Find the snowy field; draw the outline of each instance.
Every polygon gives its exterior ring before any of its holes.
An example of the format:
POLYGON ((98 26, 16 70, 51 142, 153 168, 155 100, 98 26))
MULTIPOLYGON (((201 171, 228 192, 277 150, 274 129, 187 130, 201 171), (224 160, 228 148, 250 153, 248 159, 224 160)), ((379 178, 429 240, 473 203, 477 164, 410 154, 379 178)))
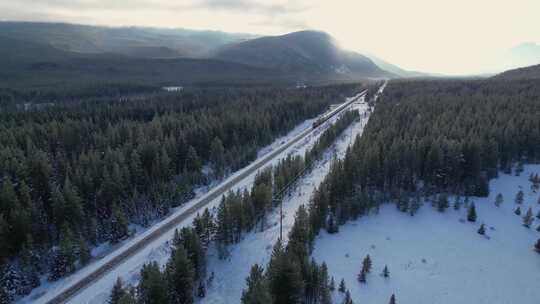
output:
MULTIPOLYGON (((143 265, 152 261, 156 261, 162 265, 166 263, 170 255, 170 241, 173 237, 175 231, 170 231, 156 240, 118 267, 112 272, 108 273, 88 288, 82 291, 70 300, 70 303, 87 303, 91 304, 106 303, 113 285, 118 277, 129 284, 136 284, 139 279, 139 272, 143 265)), ((172 211, 170 216, 162 222, 156 224, 145 230, 140 230, 138 235, 114 247, 105 245, 93 251, 103 257, 73 274, 55 282, 43 281, 41 286, 35 289, 27 296, 17 302, 22 304, 31 303, 46 303, 67 286, 84 277, 111 259, 126 247, 138 241, 146 235, 157 228, 174 215, 182 212, 197 202, 206 195, 208 191, 198 191, 196 198, 172 211)), ((320 126, 304 139, 281 153, 268 164, 260 169, 277 164, 279 160, 290 154, 304 155, 307 150, 314 144, 322 132, 337 120, 339 116, 335 116, 326 123, 320 126)), ((311 120, 302 123, 285 136, 278 139, 268 147, 262 149, 261 155, 265 155, 283 143, 290 140, 311 126, 311 120)), ((252 173, 231 189, 235 190, 250 187, 254 180, 256 173, 252 173)), ((192 225, 193 215, 176 228, 180 228, 186 225, 192 225)), ((219 204, 221 196, 211 202, 207 207, 212 208, 219 204)), ((246 167, 229 176, 224 182, 242 173, 246 167)), ((248 166, 252 166, 262 158, 260 157, 248 166)))
MULTIPOLYGON (((264 231, 248 233, 241 242, 230 247, 230 258, 223 260, 219 260, 216 250, 210 250, 208 258, 208 274, 214 272, 215 277, 212 283, 208 288, 206 297, 198 302, 203 303, 240 303, 241 293, 245 286, 245 280, 252 265, 256 263, 265 267, 269 260, 273 246, 279 237, 279 211, 277 207, 267 221, 268 225, 264 231)), ((323 160, 319 162, 315 168, 301 180, 297 188, 287 197, 283 201, 283 231, 284 241, 287 241, 287 235, 294 222, 294 216, 299 206, 303 204, 307 205, 310 197, 315 188, 321 183, 328 171, 333 157, 343 157, 348 146, 353 143, 356 136, 361 133, 368 119, 366 104, 354 105, 360 112, 362 117, 361 121, 353 123, 350 127, 343 132, 331 149, 326 152, 323 160)))
MULTIPOLYGON (((463 303, 486 304, 540 304, 540 255, 532 249, 540 234, 536 229, 540 223, 536 217, 531 229, 524 228, 522 217, 531 205, 535 216, 540 209, 538 202, 540 194, 530 191, 529 173, 540 173, 540 165, 528 165, 520 176, 502 175, 490 182, 490 196, 486 198, 474 198, 478 218, 476 223, 466 222, 467 211, 463 208, 456 212, 452 207, 441 214, 429 204, 425 204, 414 217, 397 211, 395 205, 384 205, 378 215, 373 214, 341 227, 338 234, 330 235, 323 232, 317 239, 313 255, 318 262, 325 261, 337 284, 343 277, 355 303, 388 303, 391 294, 395 293, 397 304, 450 304, 463 303), (367 277, 367 285, 357 282, 357 276, 360 271, 362 260, 368 253, 373 262, 373 270, 367 277), (521 216, 514 214, 516 206, 514 199, 519 189, 526 193, 521 216), (493 204, 498 192, 503 194, 504 202, 499 209, 493 204), (389 269, 391 278, 385 279, 380 274, 386 264, 389 269), (486 224, 486 237, 479 235, 477 231, 481 223, 486 224)), ((336 299, 341 297, 336 290, 336 299)), ((454 199, 450 198, 451 205, 454 199)))

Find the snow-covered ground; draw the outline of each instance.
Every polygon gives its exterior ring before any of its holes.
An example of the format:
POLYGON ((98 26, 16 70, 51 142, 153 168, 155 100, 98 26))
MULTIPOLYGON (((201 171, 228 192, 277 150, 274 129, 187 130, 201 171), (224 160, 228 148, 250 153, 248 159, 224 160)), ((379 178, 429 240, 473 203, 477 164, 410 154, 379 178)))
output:
MULTIPOLYGON (((127 283, 134 284, 139 280, 139 272, 143 265, 151 261, 156 261, 162 265, 166 262, 170 254, 170 241, 174 235, 174 231, 169 231, 123 263, 112 272, 108 273, 88 288, 79 293, 68 302, 73 303, 106 303, 111 289, 119 276, 127 283)), ((96 251, 105 256, 90 264, 73 274, 55 282, 43 282, 41 286, 35 289, 27 296, 17 301, 22 304, 31 303, 45 303, 67 287, 91 273, 120 253, 126 248, 137 242, 174 216, 185 211, 203 198, 208 192, 199 191, 196 198, 172 211, 168 218, 118 245, 112 247, 104 246, 96 251), (105 255, 104 251, 115 250, 105 255)), ((315 143, 321 133, 338 119, 337 115, 321 126, 304 139, 281 153, 263 168, 276 164, 281 159, 292 153, 302 155, 315 143)), ((285 136, 278 139, 268 147, 263 149, 263 155, 295 137, 312 126, 310 120, 301 124, 285 136)), ((232 190, 247 188, 252 184, 256 173, 252 173, 236 185, 232 190)), ((221 183, 224 183, 245 171, 248 167, 234 173, 221 183)), ((207 205, 211 209, 219 204, 221 198, 217 198, 207 205)), ((176 228, 192 224, 193 215, 176 228)), ((260 157, 247 167, 253 166, 263 158, 260 157)))
POLYGON ((459 303, 490 304, 540 304, 540 255, 532 249, 540 234, 536 229, 540 223, 536 217, 531 229, 524 228, 522 217, 531 205, 535 216, 540 209, 538 202, 540 194, 530 191, 529 173, 540 173, 540 165, 528 165, 519 177, 503 174, 490 182, 490 195, 486 198, 474 198, 478 218, 476 224, 466 221, 467 211, 463 208, 456 212, 452 207, 442 214, 426 203, 414 217, 397 211, 394 204, 382 206, 378 215, 373 214, 341 227, 339 233, 331 235, 323 232, 315 241, 314 258, 319 262, 326 262, 337 284, 343 277, 355 303, 387 303, 394 292, 399 304, 452 304, 459 303), (373 261, 373 269, 364 285, 356 281, 363 259, 368 253, 373 261), (525 193, 521 217, 514 214, 515 206, 514 197, 520 189, 525 193), (493 204, 498 192, 504 196, 504 202, 499 209, 493 204), (481 223, 485 223, 487 237, 479 235, 477 231, 481 223), (380 274, 386 264, 389 269, 391 278, 385 279, 380 274))
MULTIPOLYGON (((269 226, 263 231, 248 233, 241 242, 230 247, 230 258, 221 261, 215 251, 210 251, 208 258, 208 273, 214 272, 214 279, 205 296, 199 303, 239 303, 242 291, 245 287, 245 280, 252 265, 256 263, 263 266, 268 263, 273 246, 279 237, 279 210, 275 210, 269 217, 268 222, 269 226)), ((353 142, 356 135, 361 133, 369 116, 360 115, 364 118, 356 122, 343 132, 331 149, 325 153, 324 157, 311 172, 302 179, 296 189, 287 197, 283 201, 283 231, 284 241, 287 241, 287 235, 294 222, 294 216, 299 206, 303 204, 307 205, 310 197, 315 188, 321 183, 328 171, 333 157, 343 157, 348 146, 353 142)), ((368 108, 366 104, 354 104, 353 106, 362 113, 367 113, 368 108)))

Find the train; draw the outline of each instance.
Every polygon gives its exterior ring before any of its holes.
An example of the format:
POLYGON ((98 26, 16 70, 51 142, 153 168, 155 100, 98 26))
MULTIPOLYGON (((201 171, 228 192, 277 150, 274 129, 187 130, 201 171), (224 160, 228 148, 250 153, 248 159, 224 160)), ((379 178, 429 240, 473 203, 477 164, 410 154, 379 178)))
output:
POLYGON ((340 112, 345 108, 351 104, 356 101, 362 96, 364 96, 367 92, 367 90, 364 91, 358 94, 356 98, 352 98, 350 101, 343 104, 328 113, 324 114, 312 123, 312 129, 314 129, 318 127, 328 120, 329 119, 340 112))

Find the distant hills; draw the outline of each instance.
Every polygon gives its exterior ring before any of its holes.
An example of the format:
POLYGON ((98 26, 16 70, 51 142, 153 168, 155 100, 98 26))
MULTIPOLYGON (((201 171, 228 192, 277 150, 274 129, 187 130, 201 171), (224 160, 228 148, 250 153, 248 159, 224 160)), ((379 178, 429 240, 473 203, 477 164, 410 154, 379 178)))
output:
POLYGON ((279 36, 263 37, 254 39, 243 42, 231 44, 218 49, 211 55, 217 59, 240 63, 248 65, 274 69, 306 77, 310 75, 318 75, 322 77, 349 78, 372 78, 395 77, 395 75, 382 69, 375 64, 369 58, 357 53, 345 51, 339 48, 331 36, 323 32, 311 31, 301 31, 279 36))
POLYGON ((494 79, 517 80, 532 79, 536 79, 540 80, 540 64, 537 65, 521 68, 509 70, 499 74, 493 77, 494 79))
POLYGON ((235 34, 212 31, 201 31, 182 29, 165 29, 134 27, 123 27, 119 28, 58 23, 0 22, 0 87, 42 87, 93 82, 138 82, 157 85, 176 85, 206 83, 312 83, 343 82, 377 78, 411 77, 414 72, 405 72, 396 67, 389 72, 364 55, 341 49, 330 35, 315 31, 302 31, 279 36, 258 37, 250 34, 235 34))

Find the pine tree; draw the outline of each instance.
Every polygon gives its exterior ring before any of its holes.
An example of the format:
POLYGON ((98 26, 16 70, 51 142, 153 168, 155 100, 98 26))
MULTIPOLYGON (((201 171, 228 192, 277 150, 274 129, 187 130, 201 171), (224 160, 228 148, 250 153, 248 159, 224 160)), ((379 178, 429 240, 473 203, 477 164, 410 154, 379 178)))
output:
POLYGON ((269 289, 268 283, 265 277, 263 268, 256 264, 251 267, 250 274, 246 280, 247 289, 244 289, 242 293, 242 299, 241 297, 242 304, 272 304, 272 298, 269 289))
POLYGON ((540 253, 540 239, 538 239, 538 240, 535 245, 535 247, 534 245, 536 251, 539 253, 540 253))
POLYGON ((337 222, 333 213, 330 213, 327 226, 328 227, 327 229, 328 233, 333 234, 338 233, 339 231, 339 227, 337 222))
POLYGON ((345 294, 345 296, 342 303, 345 304, 353 304, 352 298, 351 297, 350 292, 348 289, 345 294))
POLYGON ((383 277, 388 278, 390 275, 390 273, 387 266, 385 265, 384 269, 383 270, 383 277))
POLYGON ((393 295, 392 293, 389 304, 396 304, 396 301, 394 293, 393 295))
POLYGON ((326 263, 323 262, 320 267, 320 271, 317 270, 317 266, 315 262, 313 262, 314 266, 314 276, 316 279, 317 271, 320 274, 318 283, 319 284, 315 283, 315 295, 317 295, 317 291, 320 304, 332 304, 332 299, 329 279, 328 276, 328 269, 326 263))
POLYGON ((111 229, 110 234, 111 232, 111 242, 116 243, 122 239, 128 236, 128 221, 123 211, 115 204, 114 204, 112 208, 112 213, 110 221, 111 229))
POLYGON ((367 279, 366 281, 366 273, 364 269, 362 269, 358 275, 358 277, 357 278, 360 283, 366 283, 367 279))
POLYGON ((370 257, 369 254, 364 258, 362 265, 362 272, 369 273, 371 272, 372 262, 370 257))
POLYGON ((344 279, 343 278, 340 282, 338 289, 339 292, 344 293, 346 291, 346 287, 344 279))
POLYGON ((111 304, 118 304, 120 303, 120 299, 125 296, 126 292, 124 288, 123 283, 120 277, 118 277, 116 283, 115 283, 111 292, 108 303, 111 304))
POLYGON ((523 226, 530 228, 531 225, 534 219, 533 216, 532 208, 530 206, 524 217, 523 218, 523 226))
POLYGON ((176 304, 190 304, 194 302, 193 296, 194 286, 194 276, 195 276, 193 268, 185 250, 182 246, 178 246, 173 252, 170 259, 167 264, 165 270, 165 276, 167 285, 169 302, 167 303, 176 304))
POLYGON ((461 200, 460 196, 456 196, 454 201, 454 205, 453 206, 454 210, 460 210, 461 206, 461 200))
POLYGON ((146 304, 152 304, 173 303, 168 301, 168 283, 173 283, 165 279, 159 268, 158 264, 156 262, 152 262, 152 263, 144 265, 141 271, 141 279, 139 284, 137 288, 137 294, 140 302, 146 304))
POLYGON ((504 200, 502 194, 500 193, 498 193, 495 200, 495 205, 498 207, 500 207, 502 204, 504 200))
POLYGON ((468 211, 467 220, 470 222, 476 222, 477 216, 474 201, 469 207, 468 211))
POLYGON ((524 194, 522 190, 518 190, 520 191, 516 194, 515 201, 516 204, 521 205, 523 203, 524 199, 524 194))
POLYGON ((539 224, 536 230, 540 232, 540 226, 539 224))
POLYGON ((539 210, 536 216, 536 218, 540 220, 540 210, 539 210))
POLYGON ((80 236, 79 241, 78 248, 79 260, 82 265, 85 265, 90 261, 91 257, 90 249, 89 249, 87 244, 85 240, 81 237, 80 236))
POLYGON ((206 294, 206 288, 202 280, 201 281, 200 279, 199 284, 197 291, 197 296, 200 298, 204 298, 206 294))
POLYGON ((333 276, 332 275, 329 286, 330 291, 333 291, 331 292, 335 291, 335 281, 333 276))
POLYGON ((420 197, 418 196, 416 196, 412 199, 409 210, 409 215, 413 216, 417 213, 420 208, 421 204, 420 197))
POLYGON ((515 210, 514 213, 519 216, 521 215, 521 210, 519 205, 515 210))
POLYGON ((437 210, 440 212, 444 212, 449 206, 449 204, 448 199, 446 194, 440 194, 437 201, 437 210))
POLYGON ((485 235, 485 225, 482 223, 480 227, 477 232, 477 233, 481 235, 485 235))

